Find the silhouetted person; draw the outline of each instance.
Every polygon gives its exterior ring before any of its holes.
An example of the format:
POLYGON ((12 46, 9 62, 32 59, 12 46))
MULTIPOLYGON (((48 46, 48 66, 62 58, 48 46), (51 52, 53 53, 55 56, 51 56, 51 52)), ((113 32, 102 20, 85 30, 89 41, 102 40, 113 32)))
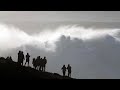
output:
POLYGON ((32 63, 34 68, 36 69, 35 64, 35 59, 34 57, 32 63))
POLYGON ((37 70, 39 70, 38 64, 39 62, 38 56, 35 61, 35 65, 37 70))
POLYGON ((22 62, 20 62, 23 66, 23 62, 25 58, 24 59, 24 54, 22 50, 21 53, 21 60, 20 61, 22 62))
POLYGON ((62 68, 61 67, 63 74, 64 77, 66 73, 66 68, 64 64, 62 68))
POLYGON ((18 54, 18 63, 19 65, 23 65, 24 55, 23 51, 19 51, 18 54))
POLYGON ((38 56, 35 61, 34 63, 37 70, 40 70, 40 64, 39 66, 40 60, 40 56, 38 56))
POLYGON ((71 77, 71 67, 69 63, 67 68, 68 72, 68 77, 71 77))
POLYGON ((42 69, 42 58, 41 60, 40 56, 38 56, 37 66, 39 71, 43 70, 42 69))
POLYGON ((29 53, 27 53, 26 58, 25 66, 27 62, 29 67, 29 60, 30 56, 29 53))
POLYGON ((43 70, 45 73, 47 61, 46 57, 44 57, 43 62, 43 70))
POLYGON ((43 59, 41 58, 39 58, 39 70, 42 71, 43 71, 43 59))
POLYGON ((19 51, 18 54, 18 63, 17 61, 18 65, 20 65, 21 53, 21 51, 19 51))
POLYGON ((34 68, 38 70, 38 66, 37 68, 38 64, 37 66, 38 58, 39 57, 35 58, 37 59, 33 58, 33 62, 32 63, 34 68))
POLYGON ((35 69, 37 69, 37 59, 36 57, 34 64, 35 69))

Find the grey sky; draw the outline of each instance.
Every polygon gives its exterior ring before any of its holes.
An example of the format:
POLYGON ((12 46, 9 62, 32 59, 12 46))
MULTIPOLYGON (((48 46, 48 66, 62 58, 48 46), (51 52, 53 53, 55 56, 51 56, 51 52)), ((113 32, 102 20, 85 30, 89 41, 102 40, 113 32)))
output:
POLYGON ((118 11, 0 11, 0 21, 1 23, 12 24, 17 27, 21 29, 30 34, 35 33, 33 32, 38 32, 45 28, 53 28, 57 27, 62 24, 64 25, 67 24, 78 24, 89 27, 91 26, 98 27, 106 28, 104 27, 117 28, 115 27, 120 28, 120 12, 118 11), (93 23, 88 23, 90 22, 95 22, 93 23), (102 22, 103 23, 98 23, 98 22, 102 22), (109 21, 109 25, 108 23, 109 21), (86 23, 83 23, 84 22, 86 23))
POLYGON ((94 22, 92 21, 99 22, 120 22, 120 12, 118 11, 1 11, 0 14, 0 21, 3 22, 1 21, 8 22, 13 22, 28 21, 45 22, 49 22, 64 21, 87 21, 94 22))

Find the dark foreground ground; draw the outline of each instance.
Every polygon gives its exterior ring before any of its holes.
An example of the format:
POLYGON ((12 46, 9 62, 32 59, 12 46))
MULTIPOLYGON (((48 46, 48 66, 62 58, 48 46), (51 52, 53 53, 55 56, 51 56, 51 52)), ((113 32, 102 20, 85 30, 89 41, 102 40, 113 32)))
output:
POLYGON ((70 78, 66 76, 67 77, 64 77, 56 73, 44 72, 39 71, 34 69, 30 67, 20 66, 18 66, 16 62, 9 62, 9 63, 5 60, 0 58, 0 75, 1 79, 5 79, 3 80, 7 79, 11 79, 14 80, 12 79, 17 80, 32 80, 47 79, 72 79, 74 78, 70 78))

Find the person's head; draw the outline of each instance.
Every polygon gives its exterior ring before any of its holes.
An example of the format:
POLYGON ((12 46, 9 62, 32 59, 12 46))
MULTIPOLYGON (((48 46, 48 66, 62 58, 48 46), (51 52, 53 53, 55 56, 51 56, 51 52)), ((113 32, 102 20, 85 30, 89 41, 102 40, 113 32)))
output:
POLYGON ((46 59, 46 57, 43 58, 46 59))

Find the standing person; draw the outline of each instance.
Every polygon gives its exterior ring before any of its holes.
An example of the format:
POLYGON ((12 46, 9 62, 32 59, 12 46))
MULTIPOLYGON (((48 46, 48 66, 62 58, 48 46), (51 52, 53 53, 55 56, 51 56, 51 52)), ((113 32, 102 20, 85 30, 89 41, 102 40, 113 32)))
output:
POLYGON ((38 70, 43 71, 43 60, 44 59, 40 58, 39 63, 40 69, 38 70))
POLYGON ((24 54, 22 50, 21 55, 21 64, 23 65, 24 58, 24 54))
POLYGON ((27 62, 29 67, 29 60, 30 56, 29 53, 27 53, 26 58, 25 66, 27 62))
POLYGON ((18 65, 20 65, 20 61, 21 57, 20 59, 21 55, 21 51, 19 51, 18 54, 18 63, 17 61, 18 65))
POLYGON ((37 58, 33 58, 33 62, 32 62, 35 69, 37 69, 37 58))
POLYGON ((33 68, 35 68, 36 70, 35 65, 35 58, 33 58, 32 65, 33 63, 33 68))
POLYGON ((43 62, 43 71, 45 72, 46 71, 46 67, 47 61, 46 57, 44 57, 43 62))
POLYGON ((40 56, 38 56, 35 63, 36 65, 36 69, 39 70, 41 69, 41 65, 39 64, 41 63, 40 60, 40 56))
POLYGON ((67 67, 68 73, 68 77, 71 77, 71 67, 69 63, 67 67))
POLYGON ((40 60, 42 60, 40 56, 38 56, 38 63, 37 61, 38 70, 41 71, 42 67, 42 61, 40 60))
POLYGON ((64 77, 66 73, 66 68, 64 64, 62 68, 61 67, 63 74, 64 77))

